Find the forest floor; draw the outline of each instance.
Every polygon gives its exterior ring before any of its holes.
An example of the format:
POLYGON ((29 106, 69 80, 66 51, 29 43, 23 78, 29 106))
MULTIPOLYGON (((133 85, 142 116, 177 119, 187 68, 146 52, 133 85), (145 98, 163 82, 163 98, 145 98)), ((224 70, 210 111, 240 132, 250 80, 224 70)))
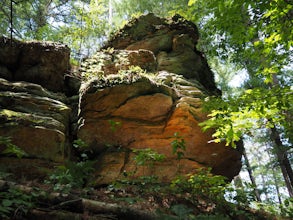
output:
POLYGON ((195 200, 192 194, 187 192, 178 194, 176 189, 172 189, 169 184, 165 184, 137 182, 136 183, 127 181, 94 188, 86 188, 65 190, 60 188, 59 192, 53 189, 54 185, 31 181, 27 181, 15 183, 4 180, 0 180, 0 198, 4 201, 5 192, 12 194, 10 200, 15 202, 10 204, 10 208, 14 209, 8 219, 40 219, 44 220, 49 219, 65 219, 110 220, 131 220, 129 219, 150 220, 154 219, 163 220, 167 220, 220 219, 227 220, 231 219, 240 220, 253 219, 257 220, 262 219, 286 219, 281 217, 272 216, 264 212, 256 211, 229 203, 224 200, 215 203, 212 198, 198 196, 195 200))

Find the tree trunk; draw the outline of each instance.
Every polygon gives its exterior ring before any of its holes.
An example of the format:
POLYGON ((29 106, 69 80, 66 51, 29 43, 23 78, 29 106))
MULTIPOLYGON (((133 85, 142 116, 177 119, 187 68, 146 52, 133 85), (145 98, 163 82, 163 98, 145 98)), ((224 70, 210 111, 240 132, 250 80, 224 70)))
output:
POLYGON ((13 0, 10 0, 10 37, 11 43, 12 45, 13 30, 13 0))
POLYGON ((243 151, 244 161, 245 159, 245 164, 247 168, 247 170, 249 174, 250 179, 253 186, 253 190, 255 195, 256 200, 259 202, 261 202, 260 194, 256 186, 257 186, 256 183, 255 179, 253 175, 253 172, 248 159, 245 148, 243 151))
POLYGON ((293 173, 292 168, 288 159, 287 153, 284 149, 284 147, 280 139, 280 137, 276 127, 272 127, 274 128, 271 128, 271 138, 274 143, 274 148, 280 167, 286 184, 288 191, 290 197, 293 197, 293 173))
POLYGON ((240 203, 246 204, 244 205, 248 207, 249 205, 247 194, 248 193, 242 193, 245 192, 244 186, 241 178, 239 174, 238 176, 234 177, 234 187, 235 185, 236 189, 240 189, 241 190, 236 190, 236 191, 238 198, 237 200, 236 198, 237 203, 242 204, 240 203), (240 197, 240 201, 239 203, 239 199, 240 197))
POLYGON ((282 201, 281 197, 278 183, 276 175, 276 172, 274 168, 272 171, 274 182, 276 189, 278 200, 279 204, 282 205, 282 201))
MULTIPOLYGON (((276 171, 273 167, 272 169, 272 172, 274 183, 276 190, 277 195, 279 204, 282 205, 282 201, 280 192, 279 187, 279 186, 277 178, 276 171)), ((268 156, 271 162, 273 160, 272 157, 272 155, 267 151, 268 156)))

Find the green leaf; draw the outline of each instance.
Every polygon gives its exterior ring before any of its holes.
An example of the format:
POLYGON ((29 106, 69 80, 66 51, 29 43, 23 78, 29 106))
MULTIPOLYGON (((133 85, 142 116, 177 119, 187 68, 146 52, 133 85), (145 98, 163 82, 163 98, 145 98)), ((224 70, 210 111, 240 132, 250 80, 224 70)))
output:
POLYGON ((193 5, 198 1, 196 0, 189 0, 188 3, 188 5, 189 7, 193 5))
POLYGON ((12 205, 13 203, 13 201, 11 200, 5 199, 3 200, 2 201, 2 205, 6 207, 8 207, 12 205))
POLYGON ((6 148, 7 149, 5 149, 1 152, 4 154, 10 155, 14 155, 18 157, 18 158, 22 158, 24 156, 28 156, 28 154, 23 150, 17 146, 12 144, 8 144, 6 148))

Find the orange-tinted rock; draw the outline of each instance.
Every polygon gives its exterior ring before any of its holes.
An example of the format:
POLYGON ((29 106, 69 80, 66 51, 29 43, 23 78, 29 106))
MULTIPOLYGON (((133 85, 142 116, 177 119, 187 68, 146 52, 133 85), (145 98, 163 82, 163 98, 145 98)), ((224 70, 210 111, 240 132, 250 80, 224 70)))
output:
POLYGON ((151 122, 161 121, 167 118, 173 104, 172 99, 172 97, 165 95, 161 93, 154 93, 156 94, 148 95, 144 95, 137 97, 131 98, 133 99, 128 100, 119 107, 111 114, 115 117, 128 118, 128 119, 145 121, 153 121, 151 122), (150 108, 150 105, 157 106, 159 106, 156 108, 150 108))
POLYGON ((241 152, 221 144, 210 142, 212 138, 212 132, 204 133, 198 124, 206 119, 207 115, 203 113, 201 107, 203 98, 211 94, 219 94, 214 81, 213 75, 203 55, 196 48, 198 34, 196 26, 179 16, 175 16, 171 19, 163 19, 149 14, 133 20, 121 30, 105 45, 104 49, 83 63, 82 74, 87 79, 82 83, 80 97, 79 127, 77 133, 78 137, 86 142, 99 162, 97 173, 97 183, 109 183, 126 175, 134 178, 145 175, 157 175, 162 181, 170 181, 177 175, 182 175, 195 172, 199 168, 212 167, 212 172, 223 175, 230 179, 239 173, 241 166, 241 152), (150 149, 158 154, 165 154, 165 160, 160 162, 150 161, 141 167, 135 159, 137 154, 143 149, 150 149), (172 143, 176 138, 173 134, 179 135, 178 141, 184 141, 186 148, 183 156, 179 161, 172 148, 172 143), (145 66, 143 62, 151 62, 151 70, 145 66), (131 61, 133 54, 137 57, 135 62, 131 61), (141 48, 148 58, 141 55, 141 48), (131 65, 136 65, 141 68, 132 68, 131 65))
MULTIPOLYGON (((201 99, 205 94, 199 90, 194 83, 185 80, 184 77, 166 72, 160 72, 151 80, 143 76, 134 82, 125 84, 121 83, 110 87, 99 88, 93 90, 95 84, 102 86, 97 79, 86 85, 92 88, 83 87, 85 92, 81 95, 80 126, 78 132, 78 137, 88 143, 91 148, 104 162, 101 166, 100 175, 100 179, 103 183, 121 176, 123 172, 132 172, 136 164, 124 154, 135 149, 141 149, 150 148, 160 154, 164 154, 166 157, 166 162, 158 162, 155 166, 156 174, 161 170, 159 177, 163 180, 169 181, 177 175, 189 173, 194 171, 195 167, 211 167, 215 173, 225 175, 230 179, 239 172, 241 165, 240 161, 241 155, 237 150, 227 147, 223 144, 208 143, 211 138, 211 133, 203 133, 198 123, 206 119, 206 115, 201 111, 201 99), (186 150, 180 165, 185 168, 176 170, 178 162, 177 158, 172 152, 171 142, 174 140, 174 133, 178 133, 185 140, 186 146, 186 150), (116 123, 115 129, 111 126, 111 121, 116 123), (172 82, 172 86, 167 86, 164 81, 168 83, 172 82), (111 173, 112 179, 105 173, 111 173), (111 154, 116 154, 114 161, 111 154), (114 153, 121 150, 125 153, 114 153), (231 162, 231 166, 227 166, 231 162), (220 168, 224 165, 224 169, 220 168), (113 164, 108 166, 108 163, 113 164)), ((151 172, 150 168, 144 168, 145 172, 151 172)), ((136 176, 142 173, 136 170, 136 176)))
MULTIPOLYGON (((107 43, 103 49, 84 61, 79 71, 83 80, 79 93, 79 103, 75 102, 78 97, 67 98, 62 94, 48 91, 64 92, 68 95, 75 95, 79 86, 79 79, 64 81, 64 73, 68 70, 69 56, 69 49, 65 46, 53 43, 27 42, 11 41, 6 38, 0 38, 0 76, 7 80, 0 79, 0 136, 10 136, 12 142, 30 155, 20 163, 28 172, 32 160, 31 166, 42 166, 48 162, 48 166, 56 162, 61 162, 68 151, 68 143, 77 136, 89 145, 90 156, 98 161, 95 174, 97 184, 107 184, 122 178, 135 178, 146 175, 156 175, 163 181, 169 182, 176 176, 195 172, 199 168, 212 167, 212 173, 223 175, 230 179, 237 175, 241 167, 241 152, 221 144, 211 142, 211 132, 203 133, 198 124, 206 119, 207 115, 201 110, 202 98, 211 95, 219 95, 212 73, 202 53, 197 50, 198 32, 195 25, 179 16, 168 19, 159 18, 150 13, 133 20, 107 43), (146 161, 144 165, 138 161, 137 155, 146 148, 165 156, 164 161, 146 161), (172 142, 176 139, 175 132, 179 142, 184 140, 186 148, 180 161, 172 150, 172 142), (78 112, 78 116, 73 114, 65 102, 77 108, 72 112, 78 112), (73 124, 78 118, 78 127, 73 124)), ((10 168, 17 167, 17 159, 12 159, 10 168)), ((0 166, 7 162, 7 158, 1 157, 0 166)), ((6 147, 1 144, 0 152, 6 147)), ((30 171, 38 173, 34 168, 30 171)))

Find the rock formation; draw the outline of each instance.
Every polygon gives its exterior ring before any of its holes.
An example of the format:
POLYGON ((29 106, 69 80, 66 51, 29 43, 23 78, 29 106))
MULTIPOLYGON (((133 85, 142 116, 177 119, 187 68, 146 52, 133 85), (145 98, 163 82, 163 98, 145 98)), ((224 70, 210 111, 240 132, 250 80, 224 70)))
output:
MULTIPOLYGON (((0 137, 10 137, 12 143, 26 152, 29 156, 20 160, 16 158, 2 156, 0 159, 0 165, 5 168, 11 168, 19 174, 23 171, 29 176, 37 176, 42 172, 39 168, 46 169, 50 167, 56 162, 63 162, 68 155, 69 151, 69 142, 71 109, 67 102, 68 98, 63 93, 66 89, 64 77, 69 69, 69 57, 70 51, 68 47, 60 44, 47 42, 43 43, 39 42, 22 42, 1 37, 0 40, 0 78, 0 110, 0 137)), ((4 150, 6 146, 2 143, 0 146, 0 153, 4 150)))
POLYGON ((13 81, 24 81, 38 84, 45 88, 55 92, 64 92, 64 74, 69 68, 69 63, 70 49, 66 46, 56 43, 45 42, 41 43, 32 41, 26 43, 14 40, 9 40, 4 37, 0 37, 0 77, 13 81))
POLYGON ((214 83, 213 75, 204 57, 196 49, 198 33, 195 25, 178 16, 168 19, 158 18, 152 14, 148 14, 132 21, 108 42, 101 51, 83 63, 82 74, 89 78, 82 84, 80 96, 80 107, 78 137, 86 142, 99 159, 100 165, 97 173, 100 177, 99 182, 107 183, 119 178, 126 173, 135 173, 134 176, 149 175, 159 176, 163 180, 170 180, 179 174, 193 173, 197 168, 206 167, 212 167, 213 173, 225 175, 230 179, 238 173, 241 166, 240 160, 241 154, 236 150, 226 147, 222 144, 209 143, 212 133, 203 133, 198 124, 206 119, 206 115, 201 110, 202 98, 212 94, 220 94, 214 83), (166 156, 165 161, 156 163, 155 167, 137 166, 135 160, 138 150, 148 148, 166 156), (178 134, 185 141, 186 149, 184 156, 180 161, 172 151, 171 143, 175 140, 174 134, 178 134), (117 122, 115 129, 110 125, 117 122), (148 66, 140 60, 147 61, 148 66), (136 68, 132 65, 141 67, 136 68))
MULTIPOLYGON (((227 147, 223 144, 210 143, 211 132, 203 133, 198 124, 206 119, 206 114, 201 110, 202 99, 210 95, 219 95, 220 93, 215 84, 212 73, 205 58, 196 48, 198 33, 196 26, 179 16, 167 20, 149 14, 131 21, 103 46, 101 50, 83 62, 79 71, 81 82, 80 92, 76 95, 76 84, 72 87, 72 79, 67 77, 69 72, 69 49, 64 45, 46 42, 22 42, 0 38, 0 120, 0 136, 10 137, 13 143, 27 152, 29 156, 21 161, 28 161, 31 166, 45 167, 69 159, 72 155, 71 142, 76 139, 82 139, 89 147, 87 151, 92 159, 96 159, 96 184, 107 184, 126 175, 134 177, 145 175, 156 175, 163 181, 169 181, 176 176, 194 172, 199 168, 211 167, 213 173, 224 175, 229 179, 238 174, 241 166, 241 154, 238 150, 227 147), (151 157, 143 164, 138 162, 138 154, 145 149, 150 149, 149 153, 165 154, 165 160, 158 162, 151 157), (183 143, 185 150, 177 149, 183 153, 179 158, 172 148, 174 141, 183 143)), ((19 159, 8 158, 1 155, 0 165, 6 164, 15 165, 19 159)), ((4 148, 4 144, 0 145, 0 153, 4 148)), ((30 166, 24 162, 26 167, 30 166)))

